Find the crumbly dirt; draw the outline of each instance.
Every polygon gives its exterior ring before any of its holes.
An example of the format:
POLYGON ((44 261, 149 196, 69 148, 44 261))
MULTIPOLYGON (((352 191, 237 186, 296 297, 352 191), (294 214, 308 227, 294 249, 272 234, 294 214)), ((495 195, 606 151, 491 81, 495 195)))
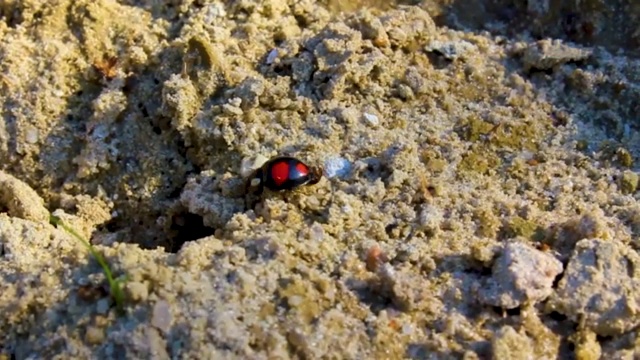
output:
POLYGON ((640 209, 638 188, 640 64, 634 52, 640 41, 640 8, 632 1, 581 1, 561 8, 547 1, 449 2, 385 1, 166 1, 60 0, 56 1, 3 1, 0 11, 0 360, 35 358, 290 358, 479 359, 632 358, 640 352, 639 270, 640 209), (327 175, 318 184, 283 193, 266 192, 255 206, 247 206, 244 187, 249 164, 279 154, 293 155, 312 165, 325 165, 327 175), (79 240, 49 223, 50 211, 90 241, 124 283, 124 312, 119 314, 100 266, 79 240))

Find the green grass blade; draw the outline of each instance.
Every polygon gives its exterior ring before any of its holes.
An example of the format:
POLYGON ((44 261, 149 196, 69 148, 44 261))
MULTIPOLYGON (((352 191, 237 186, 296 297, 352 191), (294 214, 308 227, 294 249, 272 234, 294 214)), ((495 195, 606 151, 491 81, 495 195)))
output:
POLYGON ((114 278, 113 274, 107 262, 101 254, 97 252, 90 242, 84 238, 72 228, 63 223, 63 221, 58 217, 50 213, 50 223, 56 226, 60 226, 68 233, 78 240, 88 249, 91 254, 97 261, 101 267, 108 281, 111 295, 116 303, 116 306, 119 313, 124 313, 124 293, 122 285, 127 281, 126 275, 124 278, 114 278))

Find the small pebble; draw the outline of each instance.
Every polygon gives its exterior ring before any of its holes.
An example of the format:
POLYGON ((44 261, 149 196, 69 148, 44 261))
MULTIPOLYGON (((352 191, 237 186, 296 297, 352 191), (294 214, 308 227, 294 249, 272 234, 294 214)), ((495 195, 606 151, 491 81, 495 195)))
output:
POLYGON ((169 305, 165 300, 160 300, 154 305, 152 317, 151 322, 152 326, 165 333, 169 331, 172 323, 172 319, 171 310, 169 305))
POLYGON ((566 316, 571 320, 581 324, 582 328, 601 336, 619 336, 635 329, 640 325, 640 256, 637 251, 621 241, 613 239, 606 240, 597 238, 579 240, 575 246, 565 272, 550 300, 545 306, 549 310, 555 311, 566 316))
POLYGON ((444 219, 442 211, 437 207, 430 205, 422 205, 419 213, 418 220, 418 224, 421 229, 426 231, 431 234, 434 234, 438 232, 442 223, 444 219))
POLYGON ((35 128, 31 127, 27 129, 25 138, 26 142, 31 143, 29 144, 34 144, 38 142, 38 138, 39 138, 38 134, 38 130, 35 128))
POLYGON ((277 49, 272 49, 267 56, 266 61, 266 63, 270 65, 271 64, 278 58, 279 53, 277 49))
POLYGON ((590 57, 593 51, 569 44, 565 44, 562 40, 555 40, 545 39, 530 44, 525 50, 522 59, 525 70, 535 69, 542 70, 550 69, 560 64, 565 64, 572 61, 581 61, 590 57))
POLYGON ((324 173, 327 178, 341 177, 340 178, 347 176, 351 172, 352 166, 350 161, 342 157, 332 157, 334 158, 327 159, 324 164, 324 173))
POLYGON ((227 102, 232 106, 237 107, 240 107, 242 104, 242 99, 239 97, 235 97, 231 99, 227 102))
POLYGON ((363 116, 368 125, 372 126, 376 127, 375 126, 379 125, 379 119, 376 115, 364 112, 363 116))
POLYGON ((509 309, 516 308, 526 302, 534 304, 544 300, 554 292, 553 285, 555 277, 563 271, 563 264, 552 255, 538 250, 527 244, 516 242, 511 242, 505 246, 500 255, 495 261, 492 268, 492 276, 478 292, 478 301, 484 304, 509 309))
POLYGON ((225 6, 220 3, 214 3, 208 5, 205 10, 206 10, 205 23, 209 24, 210 23, 214 22, 217 18, 224 18, 227 14, 224 7, 225 6))
POLYGON ((254 155, 256 156, 246 157, 242 159, 241 164, 240 173, 243 178, 249 177, 253 171, 261 167, 265 163, 269 160, 269 159, 261 155, 254 155))
POLYGON ((111 306, 111 302, 110 298, 103 298, 98 301, 96 307, 96 312, 99 314, 104 315, 108 313, 111 306))
POLYGON ((414 332, 414 328, 412 324, 404 324, 401 329, 402 329, 402 333, 405 335, 410 335, 414 332))
POLYGON ((299 307, 304 302, 304 298, 302 296, 294 295, 295 296, 290 296, 288 299, 288 305, 295 308, 295 307, 299 307))
POLYGON ((95 345, 100 344, 104 341, 105 337, 105 334, 103 329, 98 327, 93 326, 89 326, 86 330, 85 336, 85 340, 87 343, 95 345))
POLYGON ((223 104, 222 107, 223 113, 227 115, 243 115, 244 113, 242 109, 233 105, 229 104, 223 104))
POLYGON ((436 51, 449 60, 454 60, 475 48, 474 45, 466 41, 453 41, 449 42, 433 41, 425 48, 428 51, 436 51))
POLYGON ((316 241, 321 241, 323 240, 325 235, 323 227, 319 224, 319 223, 315 222, 311 225, 310 230, 310 234, 311 240, 316 241))

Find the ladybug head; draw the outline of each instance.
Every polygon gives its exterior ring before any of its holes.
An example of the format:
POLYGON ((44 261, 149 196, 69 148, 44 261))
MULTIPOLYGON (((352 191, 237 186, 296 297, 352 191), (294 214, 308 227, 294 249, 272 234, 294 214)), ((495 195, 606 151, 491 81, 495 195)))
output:
POLYGON ((309 168, 309 179, 307 183, 307 185, 312 185, 316 184, 322 179, 323 175, 323 168, 320 166, 314 166, 309 168))

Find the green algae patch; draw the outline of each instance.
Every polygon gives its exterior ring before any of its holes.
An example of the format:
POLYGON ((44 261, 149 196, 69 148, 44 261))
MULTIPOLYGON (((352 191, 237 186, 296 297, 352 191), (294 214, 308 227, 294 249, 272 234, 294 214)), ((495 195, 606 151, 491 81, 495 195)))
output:
POLYGON ((421 159, 425 166, 427 170, 433 173, 439 173, 443 172, 446 167, 447 167, 448 163, 438 152, 431 149, 428 149, 423 151, 421 155, 421 159))
POLYGON ((489 208, 484 207, 482 208, 478 208, 474 213, 474 220, 476 224, 476 235, 483 237, 490 238, 494 238, 497 234, 500 228, 501 224, 499 217, 495 215, 493 211, 489 208))
POLYGON ((524 180, 529 170, 529 166, 524 159, 520 158, 515 158, 511 163, 506 170, 508 175, 515 179, 524 180))
POLYGON ((628 168, 633 166, 634 160, 629 150, 619 144, 618 142, 610 140, 604 140, 600 145, 600 155, 603 160, 607 161, 622 167, 628 168))
POLYGON ((478 115, 471 115, 459 121, 454 130, 464 140, 474 143, 470 150, 464 155, 459 167, 461 171, 489 174, 493 170, 497 170, 503 163, 504 152, 523 151, 537 152, 547 128, 547 122, 526 121, 494 124, 483 120, 478 115))
POLYGON ((462 172, 473 172, 485 175, 498 168, 502 165, 502 160, 496 153, 485 146, 479 145, 481 146, 473 146, 463 157, 458 168, 462 172))
POLYGON ((502 229, 502 238, 510 238, 521 237, 538 242, 545 240, 546 234, 545 229, 537 224, 533 221, 525 219, 519 216, 514 216, 507 220, 502 229))
POLYGON ((639 178, 638 174, 632 171, 624 171, 621 177, 619 182, 620 190, 625 194, 631 194, 635 192, 638 188, 639 178))
POLYGON ((539 149, 543 133, 549 125, 549 121, 534 121, 524 120, 517 122, 495 124, 482 120, 478 115, 471 115, 459 121, 455 129, 459 136, 466 141, 475 142, 482 141, 498 149, 522 150, 535 151, 539 149))
POLYGON ((298 314, 303 321, 308 324, 318 317, 323 312, 325 307, 322 303, 322 297, 314 287, 310 283, 302 281, 298 279, 291 279, 283 281, 279 290, 278 293, 284 304, 292 311, 298 314))
POLYGON ((478 141, 484 136, 489 134, 495 126, 495 125, 485 121, 481 119, 476 115, 472 115, 458 122, 456 129, 456 131, 461 138, 467 141, 474 142, 478 141))

